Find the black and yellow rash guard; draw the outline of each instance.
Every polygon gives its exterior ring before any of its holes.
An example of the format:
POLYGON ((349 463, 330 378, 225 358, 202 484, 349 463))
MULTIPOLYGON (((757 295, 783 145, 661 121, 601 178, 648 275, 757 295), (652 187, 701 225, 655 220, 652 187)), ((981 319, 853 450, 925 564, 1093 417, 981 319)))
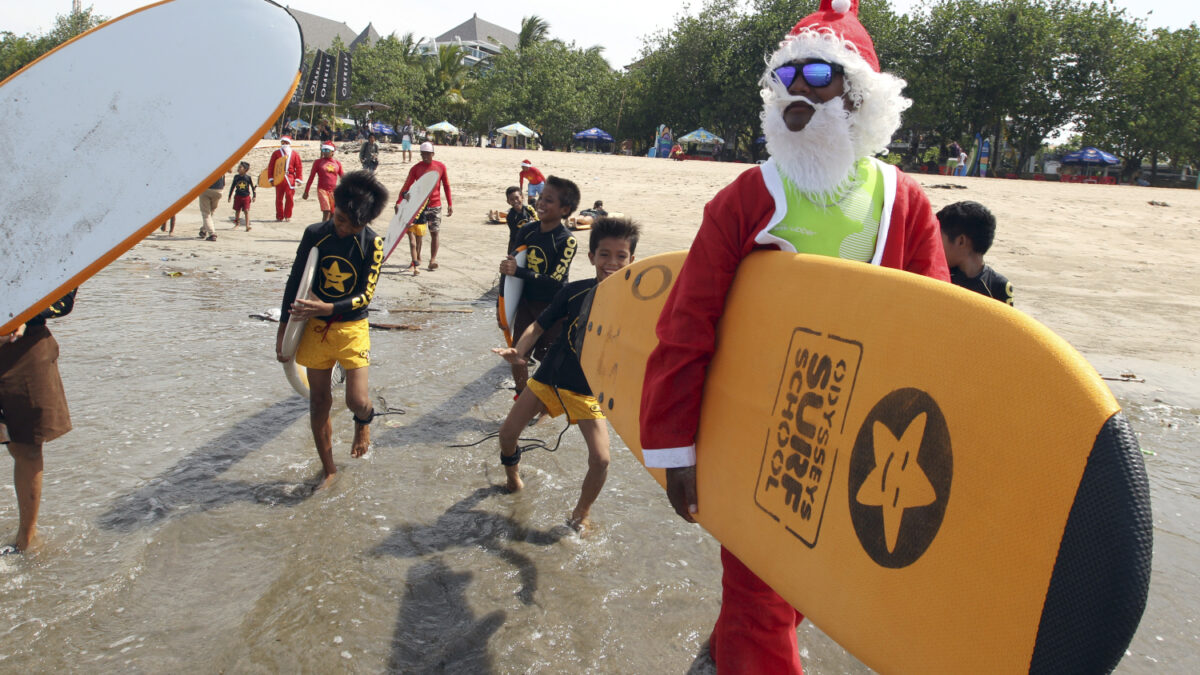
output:
POLYGON ((316 247, 320 256, 313 284, 314 294, 323 301, 332 303, 334 307, 331 315, 316 317, 327 322, 360 320, 367 317, 367 309, 376 289, 384 256, 382 239, 369 227, 365 227, 358 235, 338 238, 332 220, 308 226, 302 237, 285 290, 281 312, 286 317, 298 293, 300 280, 311 249, 316 247))
POLYGON ((38 314, 31 318, 26 323, 26 328, 45 325, 47 319, 60 317, 68 314, 72 311, 75 298, 78 289, 73 289, 49 307, 43 310, 38 314))

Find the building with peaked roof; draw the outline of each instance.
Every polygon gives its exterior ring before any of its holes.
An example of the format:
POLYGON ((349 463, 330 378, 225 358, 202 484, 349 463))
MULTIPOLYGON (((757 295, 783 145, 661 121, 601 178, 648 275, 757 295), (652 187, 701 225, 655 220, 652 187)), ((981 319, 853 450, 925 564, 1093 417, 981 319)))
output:
POLYGON ((287 11, 295 18, 301 28, 305 50, 328 50, 336 38, 340 38, 349 52, 364 44, 369 46, 379 40, 380 36, 370 22, 362 32, 356 32, 344 23, 288 7, 287 11))
MULTIPOLYGON (((481 19, 475 13, 472 18, 436 37, 433 41, 436 46, 460 45, 464 50, 464 60, 469 65, 474 65, 492 56, 500 53, 502 47, 517 49, 519 37, 518 33, 481 19)), ((426 54, 435 50, 423 42, 423 50, 426 54)))

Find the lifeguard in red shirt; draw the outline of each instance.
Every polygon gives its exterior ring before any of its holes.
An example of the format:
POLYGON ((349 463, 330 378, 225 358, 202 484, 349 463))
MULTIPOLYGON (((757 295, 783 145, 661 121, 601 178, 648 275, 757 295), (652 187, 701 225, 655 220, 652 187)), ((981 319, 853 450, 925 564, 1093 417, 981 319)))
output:
POLYGON ((303 166, 302 161, 297 152, 291 147, 291 137, 283 136, 280 140, 280 148, 272 153, 269 162, 268 173, 270 180, 276 191, 276 221, 289 221, 292 215, 295 189, 303 177, 303 166))
MULTIPOLYGON (((423 142, 420 146, 421 161, 412 166, 400 191, 400 198, 396 201, 395 211, 399 212, 400 202, 409 198, 408 190, 415 181, 429 171, 436 171, 440 176, 438 185, 434 187, 423 211, 416 219, 416 224, 423 225, 429 233, 431 241, 430 259, 428 268, 431 272, 439 267, 436 261, 439 244, 439 234, 441 219, 441 190, 445 192, 447 207, 446 216, 450 217, 453 213, 452 197, 446 167, 442 162, 434 160, 434 145, 429 142, 423 142)), ((412 255, 411 268, 414 275, 418 274, 421 251, 421 235, 415 233, 413 228, 409 228, 410 251, 412 255)))
POLYGON ((537 168, 528 160, 524 160, 521 165, 522 169, 519 175, 519 188, 523 191, 525 182, 528 181, 528 198, 531 205, 535 204, 538 197, 542 192, 545 182, 545 178, 541 171, 537 168))

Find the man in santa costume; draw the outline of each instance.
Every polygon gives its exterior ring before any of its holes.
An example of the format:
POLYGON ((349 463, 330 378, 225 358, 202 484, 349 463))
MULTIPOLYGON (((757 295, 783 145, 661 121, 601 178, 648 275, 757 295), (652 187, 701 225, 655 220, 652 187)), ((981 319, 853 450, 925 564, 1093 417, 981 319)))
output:
MULTIPOLYGON (((797 23, 769 59, 761 84, 763 127, 771 160, 742 174, 706 204, 702 224, 656 327, 660 343, 648 360, 641 409, 641 436, 646 466, 667 469, 667 493, 676 512, 691 523, 703 505, 696 500, 696 436, 705 374, 714 352, 716 327, 739 262, 752 251, 762 248, 827 255, 895 268, 949 281, 936 217, 917 183, 899 170, 872 157, 885 149, 911 101, 902 97, 903 80, 881 72, 870 36, 857 18, 858 0, 821 0, 820 10, 797 23)), ((710 639, 710 652, 720 673, 802 673, 795 630, 803 617, 726 549, 722 548, 722 607, 710 639)))
POLYGON ((273 152, 269 160, 268 173, 270 180, 276 191, 276 221, 289 221, 292 215, 295 189, 303 177, 303 164, 298 154, 291 146, 291 137, 283 136, 280 140, 280 148, 273 152))

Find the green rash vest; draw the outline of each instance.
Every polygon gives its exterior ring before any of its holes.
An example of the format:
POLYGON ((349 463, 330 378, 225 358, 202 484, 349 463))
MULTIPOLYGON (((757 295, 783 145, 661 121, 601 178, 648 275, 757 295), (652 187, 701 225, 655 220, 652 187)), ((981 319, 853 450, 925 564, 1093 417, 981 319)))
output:
POLYGON ((880 168, 872 161, 864 158, 856 163, 854 179, 839 197, 824 205, 817 203, 808 195, 802 192, 785 176, 781 174, 787 205, 787 212, 783 219, 770 230, 771 234, 790 242, 799 253, 808 253, 864 262, 869 262, 874 256, 884 200, 884 185, 880 168))

